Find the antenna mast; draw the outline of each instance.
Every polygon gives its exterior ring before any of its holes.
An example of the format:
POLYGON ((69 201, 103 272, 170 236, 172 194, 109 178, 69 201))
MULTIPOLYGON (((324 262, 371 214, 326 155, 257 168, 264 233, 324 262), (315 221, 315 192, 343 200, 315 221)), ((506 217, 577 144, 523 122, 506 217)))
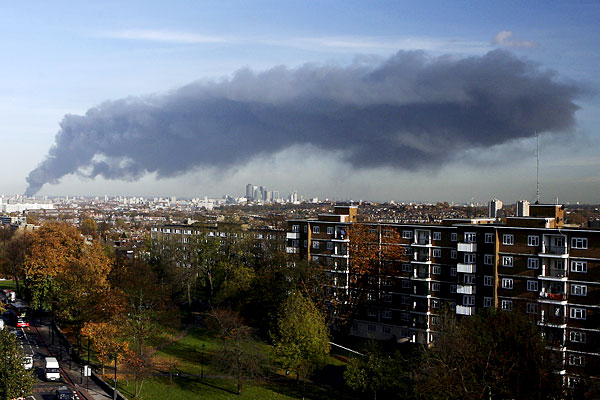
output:
POLYGON ((539 135, 538 137, 537 131, 535 131, 536 143, 536 200, 535 204, 539 204, 540 197, 539 178, 539 135))

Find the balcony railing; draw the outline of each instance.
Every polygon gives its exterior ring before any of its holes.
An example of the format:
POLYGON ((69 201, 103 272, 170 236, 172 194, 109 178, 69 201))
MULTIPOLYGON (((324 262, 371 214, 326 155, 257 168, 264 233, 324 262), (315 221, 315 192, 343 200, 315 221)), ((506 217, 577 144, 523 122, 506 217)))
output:
POLYGON ((567 247, 565 246, 543 246, 542 251, 543 254, 556 255, 564 255, 568 254, 567 251, 567 247))
POLYGON ((299 248, 295 247, 286 247, 286 253, 291 254, 295 254, 299 253, 299 248))
POLYGON ((542 290, 539 294, 540 298, 551 300, 559 301, 563 301, 567 300, 567 294, 565 293, 551 293, 543 291, 542 290))
POLYGON ((561 278, 567 277, 567 270, 563 268, 544 268, 544 277, 548 277, 561 278))
POLYGON ((342 230, 338 230, 336 231, 335 232, 334 239, 337 240, 347 240, 348 238, 348 236, 346 232, 342 230))
POLYGON ((475 286, 467 285, 457 285, 457 293, 464 294, 475 294, 476 290, 475 286))
POLYGON ((457 272, 466 273, 475 273, 476 271, 476 264, 470 264, 458 263, 457 266, 457 272))
POLYGON ((456 314, 463 315, 474 315, 475 311, 475 307, 469 306, 456 305, 456 314))
POLYGON ((425 255, 417 253, 415 253, 414 257, 414 261, 421 262, 429 262, 431 261, 431 257, 429 255, 425 255))
POLYGON ((300 237, 300 233, 298 232, 287 232, 286 237, 288 239, 299 239, 300 237))
POLYGON ((463 252, 476 252, 477 250, 477 244, 475 243, 464 243, 459 242, 457 248, 458 251, 463 252))
POLYGON ((416 237, 415 240, 414 244, 421 245, 431 245, 431 239, 427 237, 416 237))

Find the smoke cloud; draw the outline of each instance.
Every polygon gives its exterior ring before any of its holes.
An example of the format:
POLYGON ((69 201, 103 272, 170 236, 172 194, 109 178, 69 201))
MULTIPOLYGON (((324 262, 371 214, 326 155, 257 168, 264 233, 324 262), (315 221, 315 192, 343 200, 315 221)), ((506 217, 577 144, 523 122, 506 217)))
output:
POLYGON ((543 132, 566 132, 574 126, 577 107, 574 101, 582 92, 577 86, 559 82, 555 74, 503 50, 495 50, 481 56, 459 58, 448 56, 432 58, 421 52, 402 51, 379 63, 359 61, 347 67, 308 64, 295 69, 278 67, 258 73, 246 69, 238 71, 231 79, 215 82, 194 83, 164 95, 129 98, 106 102, 88 110, 85 115, 66 115, 46 158, 27 177, 27 195, 35 195, 46 183, 56 183, 65 175, 75 173, 93 178, 99 175, 108 179, 135 180, 148 173, 155 173, 159 178, 176 176, 199 167, 213 167, 225 170, 242 165, 259 156, 272 154, 295 145, 311 144, 325 150, 334 150, 355 168, 383 166, 411 170, 441 166, 464 151, 489 147, 543 132))

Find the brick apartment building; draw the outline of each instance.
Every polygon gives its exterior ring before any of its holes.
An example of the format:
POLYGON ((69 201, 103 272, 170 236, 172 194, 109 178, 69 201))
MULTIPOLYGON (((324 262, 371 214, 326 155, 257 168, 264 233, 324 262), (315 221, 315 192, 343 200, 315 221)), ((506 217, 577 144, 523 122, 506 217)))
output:
MULTIPOLYGON (((538 324, 549 345, 563 357, 563 373, 571 378, 581 375, 598 377, 600 369, 600 230, 569 227, 564 224, 564 207, 557 205, 529 205, 529 212, 521 210, 518 217, 444 220, 441 225, 423 225, 384 223, 364 224, 380 246, 402 246, 403 255, 394 260, 384 260, 391 266, 368 278, 368 284, 359 289, 368 292, 355 314, 351 334, 366 337, 428 344, 436 340, 436 329, 442 309, 445 305, 461 316, 474 315, 478 309, 490 307, 525 313, 538 324)), ((321 263, 328 271, 331 296, 343 290, 351 294, 359 288, 352 288, 350 249, 351 225, 357 223, 357 208, 353 206, 336 206, 333 213, 320 215, 314 220, 289 220, 286 241, 287 254, 321 263)))

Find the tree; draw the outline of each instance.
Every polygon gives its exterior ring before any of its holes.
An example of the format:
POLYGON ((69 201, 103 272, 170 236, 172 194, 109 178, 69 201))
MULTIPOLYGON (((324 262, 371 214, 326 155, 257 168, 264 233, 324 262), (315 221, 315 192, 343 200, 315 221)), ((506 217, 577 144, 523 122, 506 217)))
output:
POLYGON ((245 325, 237 313, 226 310, 213 310, 208 316, 208 323, 209 327, 220 341, 220 346, 219 350, 213 357, 213 363, 218 369, 235 377, 237 381, 237 393, 239 396, 242 392, 243 376, 258 377, 263 376, 266 369, 267 359, 259 344, 253 336, 251 327, 245 325))
POLYGON ((80 229, 84 236, 92 236, 96 237, 98 233, 98 226, 95 220, 89 217, 82 220, 80 225, 80 229))
POLYGON ((323 316, 308 296, 296 291, 291 293, 282 305, 273 338, 276 352, 282 360, 285 367, 295 371, 297 378, 301 376, 305 378, 318 364, 322 364, 329 353, 329 332, 323 316))
POLYGON ((20 292, 20 282, 25 279, 24 263, 30 244, 30 235, 26 232, 20 231, 16 231, 12 236, 0 244, 0 269, 4 275, 12 277, 16 285, 17 292, 20 292))
POLYGON ((104 322, 94 323, 96 322, 87 322, 82 329, 82 333, 90 338, 98 359, 101 363, 103 375, 105 370, 105 365, 109 363, 111 359, 114 359, 114 354, 124 354, 127 349, 127 344, 118 340, 119 334, 119 328, 116 324, 104 322))
POLYGON ((4 364, 4 368, 0 370, 3 398, 8 399, 23 397, 31 393, 35 379, 32 373, 24 368, 23 357, 15 335, 10 334, 7 328, 0 331, 0 358, 4 364))
POLYGON ((454 316, 449 313, 442 317, 438 339, 431 348, 425 349, 421 366, 416 376, 416 388, 420 396, 430 399, 489 399, 530 398, 549 399, 562 397, 560 376, 554 373, 559 365, 534 325, 522 314, 489 309, 474 316, 457 321, 454 316))
POLYGON ((378 393, 386 393, 386 398, 395 397, 392 395, 402 393, 402 398, 411 398, 412 388, 412 380, 405 371, 403 365, 408 364, 398 352, 386 351, 378 342, 370 341, 363 351, 365 354, 352 358, 347 365, 344 375, 347 384, 351 389, 364 393, 371 393, 376 400, 378 393))

